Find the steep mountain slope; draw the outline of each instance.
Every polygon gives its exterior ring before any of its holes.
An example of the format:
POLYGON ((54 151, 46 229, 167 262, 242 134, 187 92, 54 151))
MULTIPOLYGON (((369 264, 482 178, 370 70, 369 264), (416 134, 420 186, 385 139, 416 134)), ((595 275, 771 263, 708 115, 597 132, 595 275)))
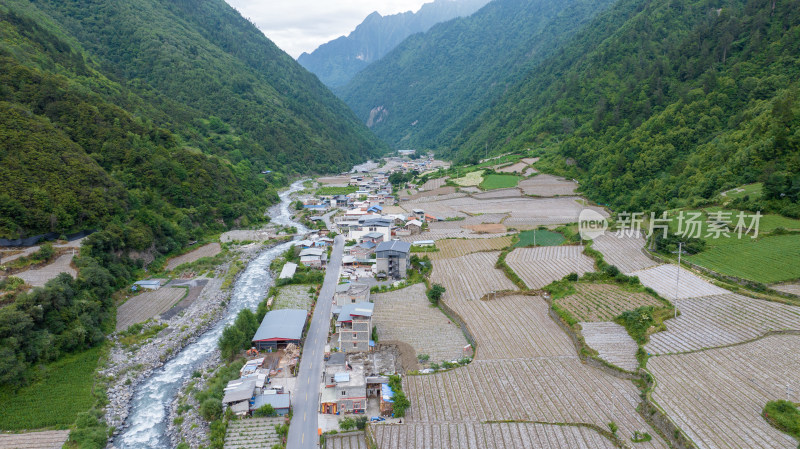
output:
POLYGON ((544 59, 558 48, 560 43, 611 4, 612 0, 571 0, 556 2, 545 0, 494 0, 472 16, 437 25, 426 33, 411 36, 393 51, 355 76, 351 82, 336 91, 379 137, 395 147, 438 148, 448 144, 466 126, 503 94, 517 76, 544 59))
MULTIPOLYGON (((581 180, 582 187, 595 201, 633 209, 682 205, 693 198, 708 198, 721 190, 756 181, 765 181, 772 187, 765 199, 778 201, 773 208, 792 216, 800 216, 800 105, 798 99, 800 80, 800 2, 796 0, 739 0, 726 2, 687 0, 656 2, 622 0, 581 32, 555 56, 531 72, 494 107, 473 123, 451 146, 450 154, 462 160, 482 158, 487 144, 494 153, 536 146, 551 146, 558 150, 545 161, 555 170, 581 180)), ((765 205, 752 202, 740 206, 761 211, 765 205)))
POLYGON ((247 135, 255 145, 242 155, 254 164, 291 172, 327 171, 348 168, 352 163, 377 154, 381 145, 323 85, 271 42, 256 28, 222 0, 138 0, 122 2, 99 0, 83 0, 68 2, 53 0, 36 0, 35 4, 51 16, 79 41, 109 73, 130 80, 141 80, 169 98, 185 104, 206 115, 218 116, 237 131, 247 135))
POLYGON ((311 53, 304 53, 298 58, 298 62, 312 73, 316 74, 323 83, 332 87, 344 85, 357 73, 373 62, 378 60, 409 36, 413 34, 426 31, 436 24, 456 18, 469 16, 486 4, 490 0, 437 0, 424 4, 417 13, 408 12, 391 15, 385 17, 376 12, 371 14, 347 36, 342 36, 319 47, 311 53))
MULTIPOLYGON (((86 1, 62 2, 11 0, 0 5, 0 147, 0 237, 17 237, 55 231, 61 233, 102 226, 114 220, 137 227, 135 249, 147 249, 167 228, 182 236, 158 247, 163 253, 211 228, 263 220, 263 210, 275 197, 273 186, 259 173, 267 168, 286 174, 336 170, 381 150, 381 145, 326 88, 220 0, 196 2, 162 2, 142 0, 131 2, 86 1), (129 220, 140 212, 159 215, 155 218, 129 220)), ((273 184, 285 179, 279 174, 272 177, 273 184)))

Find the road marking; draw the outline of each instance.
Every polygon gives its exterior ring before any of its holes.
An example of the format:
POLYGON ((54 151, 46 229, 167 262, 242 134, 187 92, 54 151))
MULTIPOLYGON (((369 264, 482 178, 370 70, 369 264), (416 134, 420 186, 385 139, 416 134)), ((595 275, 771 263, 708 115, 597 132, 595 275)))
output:
POLYGON ((305 412, 304 415, 304 421, 306 421, 306 417, 307 417, 305 412))
POLYGON ((304 443, 304 434, 303 434, 301 439, 301 443, 304 443))

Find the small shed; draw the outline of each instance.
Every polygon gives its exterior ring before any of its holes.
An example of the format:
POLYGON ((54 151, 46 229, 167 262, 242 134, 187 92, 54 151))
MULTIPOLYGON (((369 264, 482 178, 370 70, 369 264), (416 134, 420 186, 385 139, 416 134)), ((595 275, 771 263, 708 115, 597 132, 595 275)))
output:
POLYGON ((257 410, 265 405, 271 405, 278 416, 285 416, 290 412, 291 406, 291 395, 287 393, 288 394, 263 394, 255 397, 253 403, 250 407, 250 412, 257 410))
POLYGON ((308 314, 306 310, 294 309, 284 309, 267 312, 261 324, 252 340, 253 346, 260 350, 269 349, 276 349, 280 346, 285 346, 291 343, 298 345, 301 343, 303 331, 307 318, 308 314))

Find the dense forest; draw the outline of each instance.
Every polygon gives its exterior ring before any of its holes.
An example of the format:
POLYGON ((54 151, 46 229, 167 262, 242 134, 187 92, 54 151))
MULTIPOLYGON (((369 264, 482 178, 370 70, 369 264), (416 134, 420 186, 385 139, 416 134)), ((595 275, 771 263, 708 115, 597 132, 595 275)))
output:
POLYGON ((421 148, 436 149, 447 146, 455 136, 506 92, 517 79, 554 52, 560 45, 598 13, 613 4, 613 0, 573 0, 561 1, 539 0, 494 0, 473 15, 436 25, 427 32, 411 36, 383 58, 361 71, 347 85, 333 89, 376 134, 395 148, 421 148))
POLYGON ((800 216, 800 104, 798 100, 800 74, 800 0, 776 0, 672 0, 665 2, 620 1, 563 45, 558 53, 532 71, 449 145, 446 153, 462 161, 482 158, 487 147, 494 153, 530 148, 552 149, 543 162, 556 172, 579 179, 583 190, 598 202, 633 210, 691 205, 740 184, 765 181, 765 201, 738 205, 751 210, 772 210, 794 217, 800 216))
POLYGON ((100 229, 84 240, 79 256, 74 261, 79 273, 76 280, 64 274, 42 288, 19 292, 0 307, 0 384, 18 387, 35 374, 35 365, 97 345, 113 327, 114 306, 110 294, 130 283, 143 269, 142 253, 154 258, 179 250, 190 242, 235 226, 246 227, 263 223, 267 207, 277 201, 277 188, 285 186, 289 175, 344 169, 385 149, 319 81, 277 48, 222 0, 109 2, 105 1, 58 2, 10 0, 0 3, 0 238, 17 238, 52 232, 64 234, 86 229, 100 229))

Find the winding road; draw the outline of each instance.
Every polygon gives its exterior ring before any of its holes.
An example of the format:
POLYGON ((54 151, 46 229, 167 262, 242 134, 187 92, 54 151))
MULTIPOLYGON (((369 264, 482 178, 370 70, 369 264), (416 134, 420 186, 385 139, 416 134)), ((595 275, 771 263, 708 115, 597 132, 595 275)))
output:
POLYGON ((319 389, 324 363, 324 348, 327 342, 330 323, 333 296, 338 283, 343 253, 344 239, 341 235, 336 237, 322 288, 312 317, 311 324, 304 343, 302 356, 294 395, 293 416, 289 430, 287 445, 287 449, 312 449, 318 447, 319 440, 317 415, 319 406, 319 389))

